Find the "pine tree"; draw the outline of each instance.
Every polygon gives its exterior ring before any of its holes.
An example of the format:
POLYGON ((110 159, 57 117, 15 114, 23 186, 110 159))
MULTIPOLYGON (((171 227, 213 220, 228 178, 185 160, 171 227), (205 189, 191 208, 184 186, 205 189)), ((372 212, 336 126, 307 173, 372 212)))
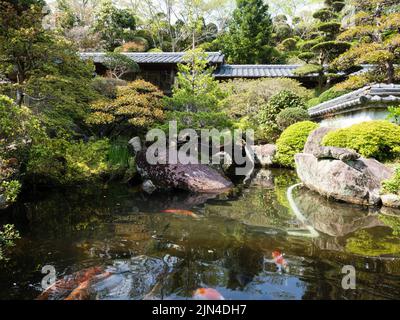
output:
POLYGON ((306 41, 302 44, 302 52, 298 57, 306 62, 306 65, 299 68, 296 73, 300 75, 308 75, 318 73, 320 87, 322 87, 328 78, 328 79, 335 76, 332 74, 325 74, 325 65, 328 64, 345 51, 350 48, 350 44, 346 42, 337 40, 337 36, 340 34, 341 28, 340 20, 342 11, 345 6, 345 0, 325 0, 325 7, 315 12, 313 17, 319 21, 315 28, 310 40, 306 41))
POLYGON ((237 0, 237 8, 234 10, 233 17, 229 24, 229 32, 223 36, 222 40, 224 48, 224 52, 227 56, 230 63, 250 64, 259 63, 270 63, 273 56, 274 50, 270 45, 273 26, 271 18, 268 11, 269 7, 260 0, 237 0))
POLYGON ((350 49, 339 57, 333 62, 332 66, 339 70, 348 71, 361 64, 372 64, 377 67, 373 71, 376 80, 384 78, 389 83, 396 81, 395 68, 395 64, 400 62, 400 8, 397 1, 391 0, 365 0, 361 1, 352 1, 357 12, 351 18, 354 23, 349 28, 339 35, 338 40, 351 41, 352 45, 350 49))

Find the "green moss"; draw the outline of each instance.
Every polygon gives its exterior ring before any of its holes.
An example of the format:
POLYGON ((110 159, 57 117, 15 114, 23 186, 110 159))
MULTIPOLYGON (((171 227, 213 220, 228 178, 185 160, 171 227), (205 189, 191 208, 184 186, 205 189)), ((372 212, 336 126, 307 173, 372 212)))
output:
POLYGON ((295 166, 295 162, 294 158, 295 154, 300 153, 303 151, 305 144, 310 133, 315 130, 319 126, 315 123, 310 121, 304 121, 295 124, 289 127, 285 130, 277 141, 277 151, 276 162, 280 165, 285 167, 294 168, 295 166))

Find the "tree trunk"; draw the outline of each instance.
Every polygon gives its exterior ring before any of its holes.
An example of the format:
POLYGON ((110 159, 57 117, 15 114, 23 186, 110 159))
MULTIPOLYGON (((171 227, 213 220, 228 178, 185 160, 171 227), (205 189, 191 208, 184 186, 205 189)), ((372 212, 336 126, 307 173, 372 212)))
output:
POLYGON ((392 62, 388 62, 386 63, 387 73, 387 82, 390 84, 394 82, 395 72, 394 66, 392 62))

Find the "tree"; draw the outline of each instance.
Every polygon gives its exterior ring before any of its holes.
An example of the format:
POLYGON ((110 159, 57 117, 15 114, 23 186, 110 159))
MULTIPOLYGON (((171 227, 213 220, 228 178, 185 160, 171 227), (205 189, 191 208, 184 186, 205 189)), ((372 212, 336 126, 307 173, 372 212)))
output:
POLYGON ((395 81, 395 64, 400 61, 400 37, 399 33, 400 27, 400 8, 396 7, 392 0, 365 0, 360 2, 352 1, 357 11, 351 18, 355 23, 340 34, 338 38, 345 41, 351 41, 352 45, 350 49, 341 55, 333 62, 332 66, 339 70, 349 71, 362 64, 372 64, 376 66, 374 72, 378 80, 382 74, 390 84, 395 81))
POLYGON ((117 79, 121 79, 125 75, 129 73, 135 73, 139 71, 139 67, 137 63, 127 56, 123 54, 114 52, 112 53, 107 53, 105 57, 104 64, 110 72, 111 76, 117 79))
POLYGON ((263 63, 268 63, 272 61, 273 49, 271 46, 272 22, 268 9, 268 5, 264 4, 262 0, 237 0, 237 7, 233 13, 233 17, 229 24, 228 31, 222 38, 224 46, 224 52, 227 56, 229 62, 234 63, 246 64, 263 63))
POLYGON ((134 134, 141 133, 148 128, 164 120, 163 102, 162 104, 163 93, 155 86, 150 83, 143 80, 137 80, 125 86, 117 87, 117 95, 116 99, 102 99, 92 104, 92 112, 87 119, 87 123, 92 126, 99 129, 100 135, 113 136, 124 134, 128 136, 134 134))
MULTIPOLYGON (((340 32, 341 24, 339 21, 341 12, 345 5, 344 0, 332 1, 334 0, 325 0, 325 7, 317 11, 312 16, 319 21, 312 35, 312 39, 302 43, 302 52, 298 57, 306 62, 306 65, 296 70, 296 74, 305 76, 316 73, 319 74, 319 85, 321 89, 326 81, 325 69, 325 65, 331 62, 338 56, 351 47, 349 43, 337 40, 337 36, 340 32)), ((328 80, 335 75, 332 74, 328 74, 328 80)))
POLYGON ((121 9, 116 7, 111 0, 103 0, 98 11, 96 13, 96 21, 94 26, 94 30, 100 33, 101 37, 105 42, 107 50, 112 51, 117 47, 134 35, 134 31, 136 28, 136 19, 134 13, 128 9, 121 9))
POLYGON ((213 72, 212 68, 209 68, 206 53, 200 49, 196 49, 187 52, 183 59, 183 63, 178 65, 177 86, 173 89, 173 93, 172 97, 166 99, 168 105, 174 110, 191 112, 206 111, 215 111, 218 107, 220 98, 223 96, 222 92, 212 74, 213 72))
POLYGON ((4 1, 0 3, 0 10, 2 13, 0 16, 0 72, 12 78, 16 83, 16 103, 21 106, 24 95, 24 86, 32 74, 34 74, 46 64, 49 68, 57 62, 51 59, 53 51, 52 43, 54 39, 52 39, 47 31, 42 27, 43 9, 43 1, 26 1, 24 6, 20 2, 4 1))

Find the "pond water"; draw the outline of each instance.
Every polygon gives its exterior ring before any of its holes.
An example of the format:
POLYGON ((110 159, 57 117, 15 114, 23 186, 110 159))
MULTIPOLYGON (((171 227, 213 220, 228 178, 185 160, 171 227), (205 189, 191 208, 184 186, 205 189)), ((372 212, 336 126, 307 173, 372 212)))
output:
MULTIPOLYGON (((302 188, 297 189, 292 196, 305 219, 301 219, 292 213, 286 194, 288 187, 298 182, 294 172, 279 170, 266 170, 259 172, 250 185, 237 187, 231 194, 218 196, 169 193, 146 195, 133 188, 119 184, 81 189, 32 194, 7 211, 1 213, 0 223, 14 223, 23 237, 8 254, 9 261, 0 263, 0 299, 34 299, 41 295, 42 267, 47 265, 54 266, 58 280, 78 279, 74 286, 79 286, 79 274, 85 273, 90 282, 85 288, 84 299, 192 299, 194 291, 199 288, 214 288, 226 299, 400 299, 400 215, 396 212, 382 212, 330 201, 302 188), (342 268, 348 264, 356 268, 356 290, 343 290, 342 285, 342 268), (277 257, 277 252, 282 253, 284 257, 277 257)), ((63 299, 70 297, 73 287, 53 291, 44 298, 63 299)))

